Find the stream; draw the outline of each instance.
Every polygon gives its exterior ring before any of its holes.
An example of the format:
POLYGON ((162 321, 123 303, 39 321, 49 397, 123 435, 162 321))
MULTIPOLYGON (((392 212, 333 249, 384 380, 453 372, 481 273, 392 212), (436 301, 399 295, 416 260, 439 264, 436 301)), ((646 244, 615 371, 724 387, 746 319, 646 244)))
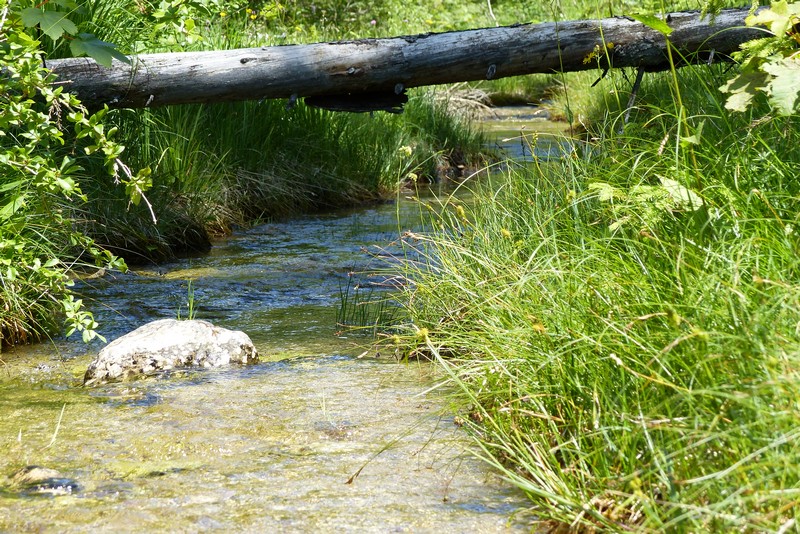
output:
MULTIPOLYGON (((446 387, 440 387, 435 367, 423 362, 401 362, 365 349, 369 338, 336 333, 336 312, 351 273, 375 269, 377 256, 392 255, 399 233, 421 226, 419 205, 399 195, 395 202, 266 224, 240 232, 215 244, 210 254, 87 281, 80 288, 109 341, 154 319, 187 315, 190 300, 198 317, 223 327, 246 331, 258 348, 262 363, 247 367, 181 371, 154 378, 83 389, 82 372, 103 344, 57 341, 3 352, 0 364, 0 532, 193 532, 211 530, 243 532, 511 532, 528 530, 527 498, 473 455, 474 444, 454 422, 446 387), (23 486, 12 481, 16 471, 33 465, 54 470, 46 483, 23 486)), ((515 158, 526 159, 517 124, 498 120, 487 128, 515 158)), ((545 154, 558 154, 561 145, 555 140, 545 154)))

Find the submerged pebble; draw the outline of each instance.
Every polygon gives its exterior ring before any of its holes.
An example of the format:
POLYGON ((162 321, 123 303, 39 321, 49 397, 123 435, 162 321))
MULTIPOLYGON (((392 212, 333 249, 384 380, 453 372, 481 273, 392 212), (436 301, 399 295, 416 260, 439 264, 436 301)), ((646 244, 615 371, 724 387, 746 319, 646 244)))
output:
POLYGON ((15 492, 24 495, 49 495, 53 496, 64 495, 70 495, 79 491, 79 484, 74 480, 66 477, 60 472, 54 469, 32 465, 21 469, 14 474, 11 479, 11 489, 15 492))

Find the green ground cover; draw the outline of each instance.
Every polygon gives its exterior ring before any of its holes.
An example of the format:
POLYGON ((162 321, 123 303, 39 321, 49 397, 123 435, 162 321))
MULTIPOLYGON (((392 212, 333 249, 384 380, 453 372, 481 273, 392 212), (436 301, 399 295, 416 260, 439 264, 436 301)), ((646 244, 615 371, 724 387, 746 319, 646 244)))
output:
MULTIPOLYGON (((348 37, 356 27, 373 34, 377 25, 356 16, 361 7, 318 4, 313 9, 297 4, 190 1, 177 0, 162 3, 93 1, 79 2, 1 3, 0 32, 3 67, 14 75, 2 79, 3 126, 9 129, 0 139, 3 159, 0 211, 0 262, 5 266, 0 293, 0 341, 5 344, 29 341, 57 331, 58 323, 66 313, 69 329, 83 330, 89 339, 94 335, 94 319, 70 293, 70 278, 76 270, 108 267, 109 251, 131 262, 162 261, 182 252, 207 249, 211 236, 227 233, 231 227, 275 217, 378 200, 393 194, 400 185, 411 179, 434 180, 442 170, 480 162, 483 140, 467 123, 453 116, 426 91, 414 92, 403 116, 335 114, 302 105, 287 110, 285 102, 272 101, 115 111, 91 117, 77 102, 50 88, 41 60, 88 51, 102 61, 122 54, 257 46, 348 37), (108 145, 84 143, 69 124, 88 120, 85 130, 108 140, 108 145)), ((434 22, 418 21, 414 28, 428 27, 434 22)), ((392 6, 384 6, 375 13, 389 14, 392 6)))
MULTIPOLYGON (((548 96, 564 117, 588 127, 588 135, 564 160, 513 168, 473 188, 479 201, 470 206, 447 199, 432 205, 434 232, 409 236, 406 245, 425 260, 407 265, 406 323, 386 339, 403 355, 433 358, 459 387, 460 422, 474 434, 485 458, 529 494, 543 527, 584 529, 789 531, 797 528, 800 292, 798 277, 798 127, 796 110, 773 97, 790 92, 764 78, 765 73, 793 71, 795 58, 774 48, 754 50, 762 59, 744 72, 773 95, 735 113, 724 107, 726 96, 719 91, 735 73, 720 67, 695 67, 661 75, 648 75, 627 124, 623 112, 633 73, 614 73, 590 91, 593 73, 477 84, 478 89, 531 102, 548 96)), ((89 117, 67 96, 49 94, 37 54, 41 42, 52 56, 65 55, 73 42, 99 46, 87 38, 49 41, 2 4, 1 62, 13 75, 2 78, 0 242, 2 329, 5 342, 23 341, 52 328, 62 315, 90 338, 96 324, 68 292, 69 273, 78 265, 106 265, 111 259, 98 244, 134 259, 164 259, 183 247, 204 247, 209 232, 283 213, 369 200, 394 190, 412 174, 420 176, 474 152, 481 140, 423 94, 415 94, 403 117, 340 116, 299 106, 289 111, 279 102, 193 106, 89 117)), ((703 7, 689 4, 461 2, 240 3, 174 1, 157 4, 141 2, 58 3, 81 30, 118 44, 124 52, 206 49, 434 31, 501 24, 703 7)), ((796 41, 791 25, 776 34, 796 41)))
MULTIPOLYGON (((796 106, 776 103, 777 87, 772 86, 770 103, 762 93, 745 106, 720 91, 734 74, 728 67, 698 66, 646 77, 628 123, 614 97, 595 109, 586 140, 574 143, 570 158, 513 167, 471 187, 476 201, 467 204, 448 198, 429 203, 434 231, 408 236, 407 286, 401 298, 409 318, 385 338, 403 356, 435 359, 460 391, 455 400, 461 422, 474 436, 483 456, 530 496, 542 530, 681 531, 796 531, 800 505, 800 262, 800 185, 795 177, 799 162, 800 131, 796 106)), ((748 63, 744 74, 760 77, 755 66, 796 56, 796 41, 784 28, 769 48, 769 58, 748 63)), ((608 95, 626 82, 620 77, 605 82, 608 95)))

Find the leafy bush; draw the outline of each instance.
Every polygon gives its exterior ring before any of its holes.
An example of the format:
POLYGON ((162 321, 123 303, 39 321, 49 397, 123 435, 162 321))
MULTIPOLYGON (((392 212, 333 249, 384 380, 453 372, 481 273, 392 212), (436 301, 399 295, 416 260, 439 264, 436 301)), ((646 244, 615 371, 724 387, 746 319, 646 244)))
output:
POLYGON ((743 63, 740 72, 719 89, 729 94, 725 107, 734 111, 744 111, 752 105, 754 98, 765 93, 773 109, 782 115, 788 116, 796 111, 800 89, 800 18, 800 3, 787 4, 783 1, 777 1, 768 9, 764 9, 746 19, 747 26, 767 26, 771 35, 742 44, 742 51, 736 54, 735 58, 743 63))
MULTIPOLYGON (((124 185, 132 200, 138 201, 147 185, 147 170, 133 175, 119 158, 124 148, 110 140, 115 132, 104 127, 105 110, 90 116, 77 99, 53 84, 53 79, 43 67, 39 43, 24 28, 34 20, 29 12, 10 12, 7 4, 0 14, 0 65, 3 73, 0 77, 0 255, 0 338, 5 345, 28 341, 53 328, 57 316, 65 314, 68 333, 81 331, 86 342, 97 336, 94 319, 69 292, 73 270, 88 263, 105 268, 124 266, 109 253, 100 249, 76 227, 73 217, 74 209, 86 200, 77 182, 83 171, 83 162, 90 158, 101 161, 110 179, 124 185)), ((40 25, 51 25, 51 15, 44 14, 36 22, 40 25)), ((49 26, 46 31, 57 32, 49 26)))

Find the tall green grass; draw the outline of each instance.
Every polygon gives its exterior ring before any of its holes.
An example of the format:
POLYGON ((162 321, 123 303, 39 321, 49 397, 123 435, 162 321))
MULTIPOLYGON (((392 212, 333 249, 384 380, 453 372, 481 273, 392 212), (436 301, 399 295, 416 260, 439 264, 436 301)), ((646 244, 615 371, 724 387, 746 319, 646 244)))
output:
POLYGON ((516 167, 473 187, 477 200, 469 205, 447 197, 434 206, 439 232, 411 235, 406 246, 427 260, 407 264, 405 301, 409 320, 404 330, 390 338, 407 355, 434 358, 461 389, 462 422, 476 438, 483 456, 530 496, 541 528, 664 531, 784 531, 796 529, 800 506, 800 211, 800 183, 791 178, 800 161, 798 117, 775 118, 763 108, 733 116, 723 108, 716 89, 726 75, 720 68, 688 67, 676 73, 685 110, 679 110, 670 76, 652 76, 645 83, 632 122, 624 126, 621 111, 606 110, 607 119, 592 131, 593 142, 575 144, 572 156, 556 162, 516 167), (685 126, 700 134, 698 145, 685 142, 685 126))
MULTIPOLYGON (((131 169, 152 168, 153 186, 141 204, 133 207, 120 186, 97 177, 102 174, 88 160, 81 184, 89 196, 86 205, 68 207, 76 213, 76 223, 103 246, 133 262, 162 261, 181 253, 206 250, 212 237, 260 220, 384 199, 412 176, 435 181, 447 170, 477 162, 483 149, 482 137, 458 118, 450 117, 428 92, 416 91, 404 116, 330 113, 298 104, 290 109, 285 101, 269 101, 196 105, 113 112, 110 121, 117 130, 117 139, 127 147, 123 158, 131 169)), ((235 48, 348 37, 351 27, 373 31, 377 25, 360 15, 362 7, 332 2, 309 6, 291 4, 179 1, 166 3, 90 1, 69 15, 77 25, 129 53, 235 48)), ((382 30, 396 31, 410 24, 422 30, 419 19, 390 19, 393 2, 373 6, 382 30)), ((69 54, 67 44, 43 39, 51 58, 69 54)))
MULTIPOLYGON (((49 135, 64 135, 65 142, 49 145, 34 135, 32 156, 56 167, 69 160, 77 163, 68 169, 86 197, 75 194, 31 196, 17 186, 35 175, 25 171, 25 181, 2 180, 3 217, 3 264, 12 264, 0 278, 0 342, 25 342, 52 331, 63 315, 86 334, 94 320, 68 296, 68 272, 91 256, 90 264, 106 262, 109 250, 133 262, 163 261, 178 254, 207 250, 212 236, 229 232, 233 227, 275 217, 383 199, 411 178, 436 179, 443 170, 469 164, 483 148, 479 133, 449 116, 428 95, 414 94, 405 117, 339 115, 299 105, 287 110, 285 102, 256 102, 111 112, 100 129, 128 147, 115 166, 119 169, 152 169, 152 187, 138 205, 132 204, 123 185, 105 172, 100 151, 87 157, 55 106, 41 116, 49 135), (11 225, 6 211, 16 218, 11 225)), ((363 35, 396 30, 408 24, 420 29, 434 23, 395 19, 390 26, 388 15, 397 1, 379 5, 380 19, 353 17, 362 7, 336 2, 316 5, 309 13, 307 5, 179 0, 168 2, 92 0, 46 6, 51 16, 57 11, 77 25, 77 32, 88 32, 117 45, 125 54, 212 49, 304 42, 349 37, 349 22, 363 35)), ((40 107, 42 99, 27 100, 21 109, 4 100, 12 126, 1 144, 5 156, 19 151, 18 132, 28 134, 12 114, 40 107)), ((0 17, 0 38, 7 46, 8 34, 17 37, 23 25, 18 15, 24 8, 44 6, 24 2, 11 4, 11 17, 0 17), (10 20, 19 27, 7 29, 10 20)), ((69 55, 69 39, 53 40, 34 27, 42 42, 27 40, 25 45, 38 46, 49 58, 69 55)), ((33 95, 33 86, 3 96, 33 95)), ((3 56, 5 70, 14 68, 12 55, 3 56)), ((62 180, 65 193, 72 184, 62 180)), ((437 20, 448 15, 437 11, 437 20)))
POLYGON ((106 246, 132 261, 160 261, 182 251, 202 250, 208 246, 209 236, 228 233, 232 227, 293 214, 381 200, 391 196, 404 182, 414 177, 436 181, 446 169, 477 163, 483 150, 483 136, 463 120, 447 115, 443 104, 437 104, 429 94, 413 95, 403 116, 331 113, 299 104, 288 110, 285 101, 272 101, 174 107, 143 111, 118 113, 114 120, 127 147, 126 159, 133 168, 151 166, 155 183, 148 196, 151 205, 130 206, 123 192, 110 183, 88 180, 83 186, 90 196, 85 230, 106 246), (157 215, 158 224, 153 224, 151 210, 157 215))

